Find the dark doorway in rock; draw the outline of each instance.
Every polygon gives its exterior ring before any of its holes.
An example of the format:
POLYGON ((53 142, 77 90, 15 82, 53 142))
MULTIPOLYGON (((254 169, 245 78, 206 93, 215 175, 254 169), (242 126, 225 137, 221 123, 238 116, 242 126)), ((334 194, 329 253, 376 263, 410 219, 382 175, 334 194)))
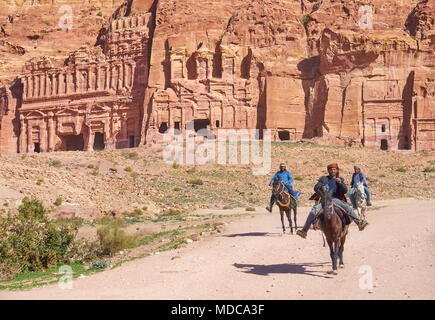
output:
POLYGON ((287 131, 279 131, 278 134, 280 140, 283 141, 289 141, 290 139, 290 133, 287 131))
POLYGON ((194 121, 194 128, 195 132, 197 132, 202 129, 207 129, 207 126, 210 125, 210 121, 207 119, 197 119, 195 120, 194 121))
POLYGON ((135 136, 129 136, 129 147, 131 148, 135 147, 135 136))
POLYGON ((381 132, 386 132, 386 125, 384 124, 382 124, 381 128, 381 132))
MULTIPOLYGON (((174 122, 174 129, 178 131, 180 131, 180 122, 176 121, 178 122, 174 122)), ((176 132, 176 134, 178 133, 180 132, 176 132)))
POLYGON ((381 142, 381 150, 388 150, 388 140, 386 139, 382 139, 381 142))
POLYGON ((40 143, 34 143, 34 151, 35 153, 39 153, 41 152, 40 147, 40 143))
POLYGON ((159 129, 159 133, 160 133, 164 134, 168 129, 168 127, 167 122, 162 122, 160 125, 159 129))
POLYGON ((216 120, 215 127, 218 128, 220 127, 220 121, 218 120, 216 120))
POLYGON ((83 135, 81 134, 79 135, 68 135, 63 138, 65 142, 66 151, 83 151, 84 147, 84 142, 83 135))
POLYGON ((96 150, 104 150, 105 146, 104 139, 104 133, 99 132, 95 132, 95 135, 93 149, 96 150))

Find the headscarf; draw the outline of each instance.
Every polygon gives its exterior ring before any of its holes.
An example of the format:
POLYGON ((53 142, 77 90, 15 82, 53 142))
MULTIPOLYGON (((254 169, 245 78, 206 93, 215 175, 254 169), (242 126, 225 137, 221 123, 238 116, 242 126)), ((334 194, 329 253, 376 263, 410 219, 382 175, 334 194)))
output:
POLYGON ((328 172, 330 170, 328 169, 335 168, 339 171, 339 168, 337 163, 331 163, 333 164, 329 164, 327 167, 328 172))

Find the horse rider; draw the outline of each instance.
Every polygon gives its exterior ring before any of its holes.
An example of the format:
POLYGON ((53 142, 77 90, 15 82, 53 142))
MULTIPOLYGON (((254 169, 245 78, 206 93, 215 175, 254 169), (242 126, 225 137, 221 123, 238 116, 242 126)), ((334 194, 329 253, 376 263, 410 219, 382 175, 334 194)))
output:
MULTIPOLYGON (((364 229, 368 224, 368 222, 364 220, 360 220, 357 215, 353 210, 346 202, 345 194, 347 193, 347 188, 346 183, 344 178, 339 177, 339 169, 338 164, 334 163, 327 166, 329 176, 324 176, 319 179, 317 183, 314 187, 315 194, 310 198, 320 195, 321 188, 325 185, 328 185, 333 191, 333 204, 337 206, 348 214, 358 226, 360 231, 364 230, 364 229)), ((321 201, 313 207, 308 216, 304 226, 302 229, 297 231, 298 235, 305 239, 308 231, 311 225, 322 208, 321 201)))
POLYGON ((357 209, 356 201, 355 197, 355 193, 357 186, 360 182, 363 183, 364 188, 366 196, 366 200, 367 206, 372 206, 372 204, 370 200, 370 191, 367 184, 366 177, 361 171, 361 167, 359 165, 355 165, 354 168, 354 172, 352 176, 351 185, 351 189, 349 194, 354 209, 357 209))
MULTIPOLYGON (((272 185, 276 178, 279 178, 280 180, 284 185, 287 189, 290 194, 297 200, 301 193, 297 191, 293 190, 292 184, 293 180, 292 175, 286 168, 286 164, 284 163, 280 163, 280 169, 272 178, 269 183, 269 186, 273 186, 272 185)), ((272 207, 275 202, 276 202, 276 198, 272 193, 269 206, 265 208, 270 212, 272 212, 272 207)))

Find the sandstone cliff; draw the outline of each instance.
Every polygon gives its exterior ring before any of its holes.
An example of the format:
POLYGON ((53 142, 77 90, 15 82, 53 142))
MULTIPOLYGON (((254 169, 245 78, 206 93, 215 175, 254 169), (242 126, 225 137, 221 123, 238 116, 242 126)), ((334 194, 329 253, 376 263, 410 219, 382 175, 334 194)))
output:
MULTIPOLYGON (((2 0, 0 40, 2 63, 0 77, 11 80, 30 57, 52 56, 53 67, 63 68, 64 58, 84 44, 100 46, 110 65, 125 62, 119 50, 128 51, 129 58, 135 60, 136 52, 123 32, 122 41, 115 37, 119 30, 135 30, 129 21, 142 14, 149 14, 149 23, 142 36, 143 50, 138 69, 133 70, 134 84, 116 85, 104 94, 116 94, 130 99, 130 108, 139 108, 122 119, 119 129, 107 129, 109 124, 93 129, 78 120, 74 133, 90 137, 83 145, 93 144, 95 134, 102 130, 105 146, 118 146, 117 139, 134 139, 130 145, 158 142, 167 128, 175 128, 184 131, 188 123, 193 123, 196 129, 207 128, 215 132, 223 128, 271 128, 275 140, 314 139, 320 143, 371 146, 383 149, 408 149, 419 150, 435 148, 434 57, 435 38, 434 15, 435 0, 407 1, 385 0, 279 0, 225 1, 165 0, 91 1, 68 1, 75 13, 74 27, 65 31, 57 27, 57 13, 63 1, 24 1, 21 7, 14 1, 2 0), (135 129, 121 129, 128 121, 138 122, 135 129)), ((94 81, 100 71, 86 71, 90 74, 70 81, 88 81, 83 90, 88 91, 87 86, 99 87, 94 81)), ((34 151, 33 141, 26 138, 24 150, 34 151)), ((82 97, 74 96, 75 104, 90 104, 82 97)), ((59 147, 54 145, 44 151, 65 149, 59 137, 59 147)), ((33 127, 47 126, 46 120, 38 120, 33 127)), ((118 120, 108 115, 108 120, 115 128, 118 120)), ((29 127, 26 114, 22 114, 22 125, 29 127)), ((18 142, 20 124, 15 124, 14 131, 18 142)), ((14 120, 3 118, 4 127, 14 120)), ((0 145, 19 143, 3 140, 0 145)), ((77 109, 76 117, 86 113, 77 109)), ((41 108, 33 103, 28 109, 41 108)), ((80 83, 70 84, 81 89, 80 83)), ((70 123, 69 119, 58 123, 70 123)))

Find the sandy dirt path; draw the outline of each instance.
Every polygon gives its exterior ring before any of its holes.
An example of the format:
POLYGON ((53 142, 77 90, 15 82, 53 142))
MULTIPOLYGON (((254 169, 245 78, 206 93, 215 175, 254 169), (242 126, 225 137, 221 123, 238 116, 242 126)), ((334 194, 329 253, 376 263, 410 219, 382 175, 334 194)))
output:
MULTIPOLYGON (((75 280, 73 290, 62 290, 56 285, 18 292, 0 291, 0 299, 435 299, 435 201, 404 201, 367 213, 370 224, 365 231, 359 232, 355 224, 351 225, 344 253, 346 268, 340 270, 337 276, 326 275, 326 271, 330 269, 329 249, 322 247, 321 232, 311 230, 306 240, 294 235, 282 235, 276 206, 273 214, 258 212, 254 216, 230 224, 222 234, 190 245, 184 249, 167 252, 127 263, 118 268, 75 280), (366 284, 371 271, 373 278, 373 289, 360 288, 360 283, 366 284)), ((305 220, 308 208, 301 208, 298 219, 300 226, 305 220)))

